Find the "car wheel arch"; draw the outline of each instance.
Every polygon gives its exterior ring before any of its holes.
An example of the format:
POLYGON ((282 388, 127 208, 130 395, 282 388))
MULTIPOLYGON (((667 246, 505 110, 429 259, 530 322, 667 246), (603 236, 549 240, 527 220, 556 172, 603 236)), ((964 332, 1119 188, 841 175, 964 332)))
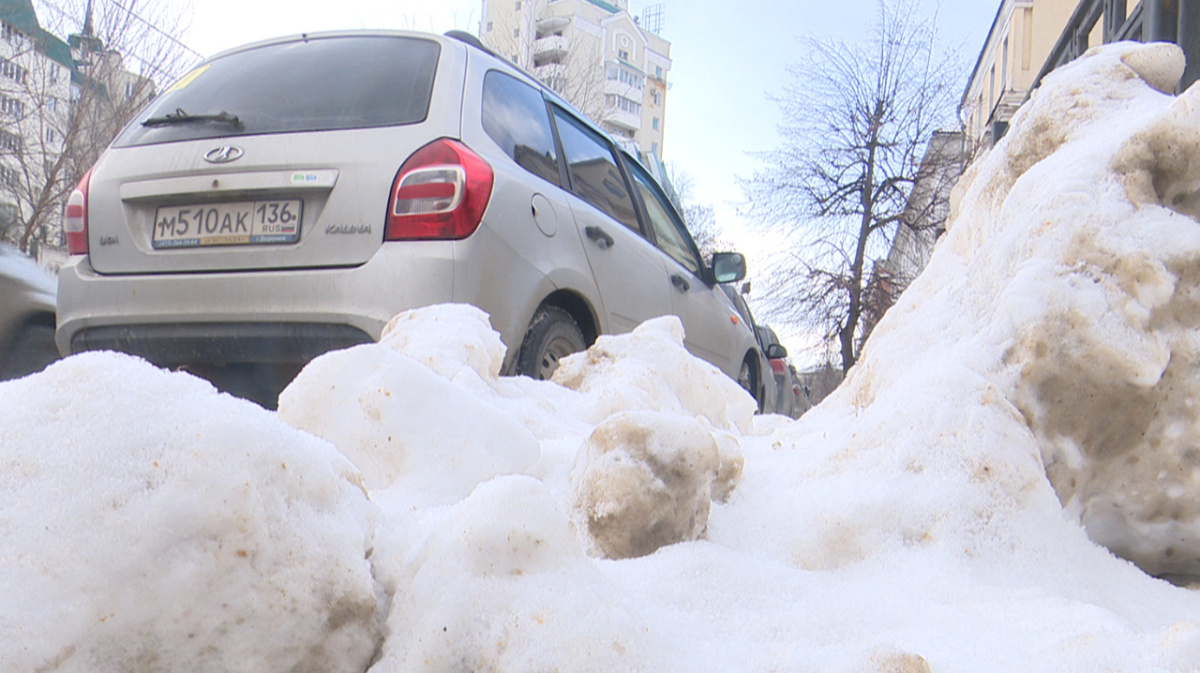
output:
POLYGON ((602 331, 593 306, 580 294, 571 290, 561 289, 550 294, 542 301, 534 312, 535 316, 545 308, 552 305, 563 310, 571 316, 579 327, 587 344, 591 345, 602 331))

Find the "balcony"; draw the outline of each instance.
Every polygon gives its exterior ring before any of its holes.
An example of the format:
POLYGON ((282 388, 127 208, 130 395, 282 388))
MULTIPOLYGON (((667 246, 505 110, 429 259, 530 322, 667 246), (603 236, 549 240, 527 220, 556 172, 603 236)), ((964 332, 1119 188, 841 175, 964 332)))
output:
POLYGON ((569 38, 559 35, 551 35, 534 41, 532 50, 535 67, 547 64, 562 63, 566 60, 570 45, 569 38))
POLYGON ((536 33, 538 37, 543 37, 552 35, 556 33, 561 33, 570 23, 572 17, 566 16, 555 16, 539 19, 536 24, 536 33))
POLYGON ((643 89, 637 87, 620 81, 616 79, 606 79, 604 86, 604 94, 621 96, 639 101, 644 97, 643 89))
POLYGON ((604 122, 618 128, 624 129, 630 131, 638 131, 641 127, 641 115, 625 111, 618 108, 611 108, 605 110, 604 117, 604 122))

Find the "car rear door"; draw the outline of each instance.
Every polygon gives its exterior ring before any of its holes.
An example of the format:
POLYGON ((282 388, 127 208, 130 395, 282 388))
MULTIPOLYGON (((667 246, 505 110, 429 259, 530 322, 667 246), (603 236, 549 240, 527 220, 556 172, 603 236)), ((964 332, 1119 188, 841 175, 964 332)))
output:
POLYGON ((662 255, 643 234, 630 189, 620 169, 612 143, 564 109, 554 106, 554 118, 569 172, 572 194, 569 201, 612 331, 623 332, 631 330, 645 320, 672 312, 669 276, 662 255))
POLYGON ((744 353, 734 353, 739 342, 735 338, 742 322, 732 304, 717 284, 710 285, 706 277, 707 271, 696 246, 684 223, 653 178, 636 161, 628 160, 627 164, 647 220, 666 266, 671 287, 672 311, 682 319, 685 327, 685 344, 692 353, 716 365, 735 378, 744 353))

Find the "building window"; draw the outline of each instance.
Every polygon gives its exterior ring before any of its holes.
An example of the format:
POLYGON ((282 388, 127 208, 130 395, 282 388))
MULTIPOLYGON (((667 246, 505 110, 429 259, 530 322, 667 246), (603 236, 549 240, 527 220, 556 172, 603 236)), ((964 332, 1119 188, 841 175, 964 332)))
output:
POLYGON ((606 70, 606 78, 609 80, 616 80, 635 89, 640 90, 644 88, 644 77, 625 68, 615 63, 610 63, 606 70))
POLYGON ((493 29, 493 22, 489 21, 486 25, 486 31, 490 33, 493 29))
POLYGON ((629 61, 629 52, 624 49, 619 49, 618 55, 621 60, 629 61))
POLYGON ((0 129, 0 149, 7 150, 13 153, 20 153, 23 148, 23 142, 21 136, 0 129))
POLYGON ((990 114, 994 107, 995 102, 994 98, 995 94, 995 82, 996 80, 994 63, 990 69, 989 80, 988 103, 988 113, 990 114))
POLYGON ((25 107, 23 102, 15 98, 0 95, 0 112, 18 119, 24 118, 25 113, 25 107))
POLYGON ((1008 82, 1009 41, 1006 36, 1003 45, 1001 81, 1001 86, 1002 92, 1007 90, 1008 82))
POLYGON ((663 78, 663 71, 661 66, 656 66, 655 71, 655 75, 656 79, 662 80, 663 78))
POLYGON ((46 134, 46 141, 49 143, 54 143, 56 139, 56 132, 52 129, 47 129, 46 134))
POLYGON ((656 90, 651 92, 651 100, 654 105, 659 105, 661 101, 660 93, 656 90))
POLYGON ((521 10, 521 4, 520 0, 516 0, 514 8, 516 12, 521 10))
POLYGON ((658 143, 656 142, 652 142, 651 147, 651 153, 656 156, 658 155, 658 143))
POLYGON ((623 96, 611 95, 606 95, 606 103, 609 107, 614 108, 637 115, 641 114, 641 105, 638 103, 623 96))
POLYGON ((516 38, 520 36, 520 29, 516 27, 513 31, 513 37, 516 38))
POLYGON ((20 31, 6 22, 2 25, 2 36, 4 40, 11 43, 19 41, 21 35, 20 31))
POLYGON ((7 166, 0 166, 0 183, 12 190, 18 189, 20 183, 20 174, 18 170, 7 166))
POLYGON ((654 117, 652 120, 652 129, 656 131, 659 130, 660 123, 660 119, 658 117, 654 117))
POLYGON ((0 75, 12 80, 20 84, 25 85, 27 80, 27 73, 26 69, 5 58, 0 58, 0 75))

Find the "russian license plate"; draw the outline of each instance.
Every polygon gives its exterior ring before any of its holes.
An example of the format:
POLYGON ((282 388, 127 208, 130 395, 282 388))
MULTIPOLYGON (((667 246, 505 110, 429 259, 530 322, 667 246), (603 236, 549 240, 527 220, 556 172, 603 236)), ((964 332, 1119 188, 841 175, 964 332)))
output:
POLYGON ((157 209, 152 239, 154 248, 270 244, 283 244, 297 241, 299 236, 303 201, 296 199, 161 207, 157 209))

